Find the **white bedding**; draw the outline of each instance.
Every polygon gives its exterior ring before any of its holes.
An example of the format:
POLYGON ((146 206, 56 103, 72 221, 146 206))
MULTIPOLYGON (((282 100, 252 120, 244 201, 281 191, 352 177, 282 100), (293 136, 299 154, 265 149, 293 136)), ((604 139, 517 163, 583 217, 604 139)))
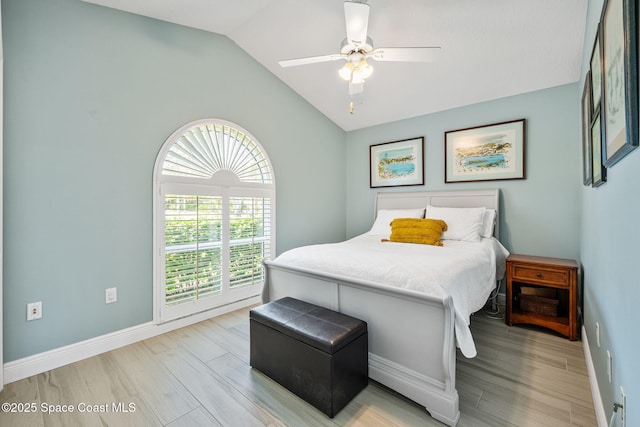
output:
POLYGON ((344 242, 308 246, 292 249, 280 255, 275 261, 282 264, 364 280, 420 293, 443 299, 448 295, 452 297, 455 313, 455 328, 457 344, 465 357, 474 357, 477 353, 469 327, 470 315, 483 307, 499 279, 503 277, 505 270, 505 262, 508 252, 495 238, 482 238, 480 242, 469 242, 444 240, 442 247, 407 243, 381 242, 380 236, 366 233, 344 242))

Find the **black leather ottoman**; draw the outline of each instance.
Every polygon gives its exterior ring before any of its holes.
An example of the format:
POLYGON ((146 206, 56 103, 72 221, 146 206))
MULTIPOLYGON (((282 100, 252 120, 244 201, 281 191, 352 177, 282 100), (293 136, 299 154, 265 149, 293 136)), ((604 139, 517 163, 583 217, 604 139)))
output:
POLYGON ((368 339, 366 322, 346 315, 292 298, 287 297, 250 310, 250 364, 332 418, 357 395, 368 383, 368 339))

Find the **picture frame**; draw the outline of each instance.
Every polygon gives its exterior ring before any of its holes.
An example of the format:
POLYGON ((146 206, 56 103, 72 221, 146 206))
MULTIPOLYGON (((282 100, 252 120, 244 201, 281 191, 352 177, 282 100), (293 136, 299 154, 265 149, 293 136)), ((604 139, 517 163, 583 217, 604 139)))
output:
POLYGON ((582 98, 582 146, 583 168, 583 185, 592 185, 593 175, 593 161, 592 156, 593 154, 591 145, 592 137, 591 139, 592 105, 591 99, 592 94, 591 77, 591 72, 589 71, 586 76, 585 81, 582 98))
POLYGON ((609 168, 618 162, 638 146, 638 72, 636 0, 605 0, 601 18, 602 68, 602 88, 601 125, 603 129, 603 163, 605 167, 609 168))
POLYGON ((369 150, 370 158, 370 188, 424 185, 424 137, 418 137, 407 139, 371 145, 369 150))
POLYGON ((525 118, 516 120, 462 129, 445 132, 445 183, 525 179, 525 156, 526 122, 525 118))
POLYGON ((591 135, 592 157, 592 187, 598 187, 606 182, 606 168, 603 164, 603 154, 602 150, 603 144, 603 130, 601 126, 601 117, 600 112, 597 112, 591 124, 591 135))
POLYGON ((601 36, 601 25, 598 25, 596 32, 596 36, 593 47, 590 62, 590 69, 591 101, 591 111, 592 117, 600 109, 602 90, 602 64, 601 57, 602 53, 601 36))

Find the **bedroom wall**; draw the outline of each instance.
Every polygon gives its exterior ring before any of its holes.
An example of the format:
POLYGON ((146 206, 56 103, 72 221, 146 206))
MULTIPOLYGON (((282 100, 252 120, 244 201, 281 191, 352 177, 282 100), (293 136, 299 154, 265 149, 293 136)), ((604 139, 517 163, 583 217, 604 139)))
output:
POLYGON ((344 153, 345 133, 225 37, 73 0, 2 0, 2 19, 4 50, 4 351, 5 363, 152 320, 152 176, 155 157, 166 138, 178 127, 193 120, 211 117, 232 121, 252 133, 266 149, 274 166, 277 189, 277 252, 308 243, 335 241, 345 238, 345 176, 344 153), (43 319, 26 323, 26 303, 43 301, 43 319), (105 305, 104 289, 118 287, 118 303, 105 305), (336 168, 327 172, 326 163, 303 160, 327 157, 336 168))
POLYGON ((576 83, 468 106, 347 133, 347 236, 351 237, 369 230, 373 221, 373 204, 375 193, 381 191, 458 190, 466 189, 501 188, 500 240, 511 251, 517 253, 577 259, 579 251, 579 222, 578 183, 575 179, 580 166, 578 155, 581 151, 579 128, 575 128, 575 116, 579 114, 579 106, 574 102, 579 91, 576 83), (512 120, 526 118, 526 180, 444 184, 444 132, 464 128, 512 120), (369 189, 369 145, 420 136, 425 136, 425 185, 421 186, 369 189))
MULTIPOLYGON (((640 228, 638 224, 640 216, 640 149, 636 149, 607 171, 607 183, 597 188, 581 187, 580 261, 584 270, 584 327, 586 331, 607 423, 612 415, 613 402, 619 400, 619 387, 623 387, 627 395, 627 426, 640 426, 640 373, 637 362, 640 349, 638 333, 640 290, 637 265, 639 256, 640 228), (610 383, 607 371, 607 349, 611 352, 613 361, 612 378, 610 383), (597 346, 595 331, 596 321, 600 326, 601 346, 597 346)), ((603 0, 590 0, 584 49, 581 88, 589 66, 589 61, 603 4, 603 0)), ((575 120, 580 127, 580 115, 575 120)), ((615 425, 621 425, 618 417, 615 425)), ((575 103, 581 102, 577 96, 575 103)))

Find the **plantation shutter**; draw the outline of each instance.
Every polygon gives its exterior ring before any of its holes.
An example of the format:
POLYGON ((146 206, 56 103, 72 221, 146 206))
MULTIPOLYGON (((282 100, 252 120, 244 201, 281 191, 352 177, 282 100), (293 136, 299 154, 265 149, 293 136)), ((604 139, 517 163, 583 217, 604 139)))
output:
POLYGON ((274 211, 275 189, 269 160, 261 146, 246 132, 222 121, 202 121, 187 125, 175 132, 167 141, 157 158, 154 185, 154 245, 157 256, 154 260, 154 319, 159 322, 189 315, 260 294, 265 278, 262 259, 274 256, 274 211))
POLYGON ((166 247, 165 251, 166 271, 166 291, 165 299, 168 306, 202 298, 221 292, 222 280, 222 238, 221 234, 222 224, 222 201, 220 197, 212 197, 192 195, 166 195, 165 200, 165 231, 166 247))
POLYGON ((231 220, 230 241, 230 268, 230 288, 237 288, 263 282, 264 278, 262 263, 262 259, 270 254, 270 198, 233 197, 230 204, 231 209, 230 216, 231 220))

